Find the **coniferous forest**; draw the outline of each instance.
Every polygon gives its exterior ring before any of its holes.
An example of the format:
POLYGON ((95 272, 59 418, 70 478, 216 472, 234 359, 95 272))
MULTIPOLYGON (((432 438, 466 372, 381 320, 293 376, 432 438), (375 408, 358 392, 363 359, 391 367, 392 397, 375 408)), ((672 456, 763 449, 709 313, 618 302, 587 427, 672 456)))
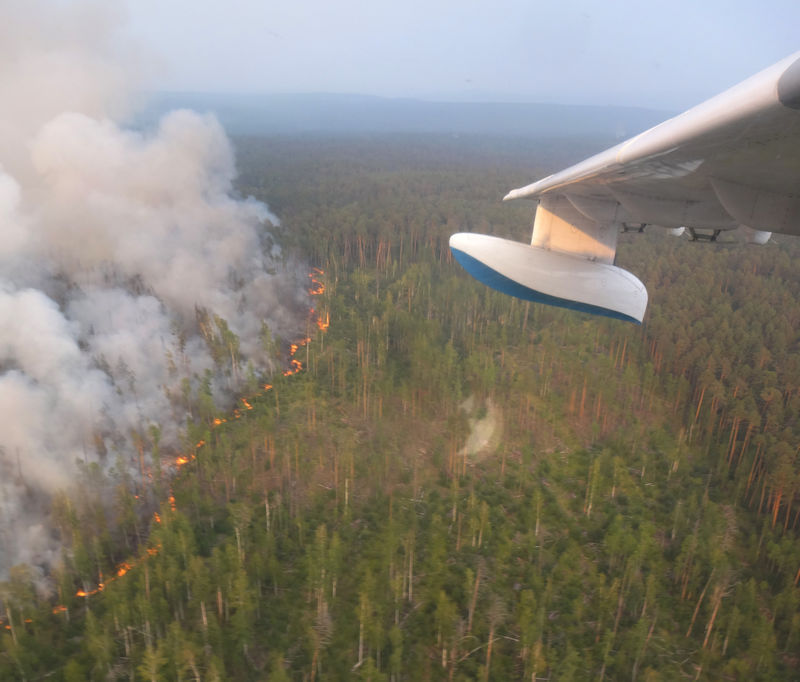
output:
MULTIPOLYGON (((0 679, 5 680, 629 680, 783 680, 800 678, 800 242, 780 235, 761 248, 734 241, 697 245, 650 227, 644 234, 621 234, 617 262, 647 284, 651 304, 641 326, 523 302, 494 292, 472 280, 451 258, 447 240, 454 231, 476 231, 529 240, 533 204, 499 201, 504 193, 583 157, 607 141, 423 137, 305 137, 238 139, 239 192, 266 201, 281 221, 277 231, 284 253, 310 264, 309 341, 290 352, 291 339, 265 338, 287 373, 251 378, 235 409, 216 404, 203 378, 181 397, 189 414, 182 452, 164 452, 156 429, 143 429, 138 443, 151 475, 140 480, 114 468, 84 467, 80 490, 53 500, 53 515, 65 547, 63 562, 53 571, 50 597, 36 590, 31 568, 17 565, 0 587, 0 679)), ((235 339, 221 339, 235 367, 235 339)))

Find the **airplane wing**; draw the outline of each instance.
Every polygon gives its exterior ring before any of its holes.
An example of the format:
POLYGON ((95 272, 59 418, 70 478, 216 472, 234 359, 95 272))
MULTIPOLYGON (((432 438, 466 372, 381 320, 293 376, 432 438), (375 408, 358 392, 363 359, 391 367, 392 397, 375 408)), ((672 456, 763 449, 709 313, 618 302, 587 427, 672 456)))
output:
POLYGON ((651 224, 672 228, 688 228, 693 238, 715 239, 720 232, 744 226, 752 242, 765 243, 772 232, 800 235, 800 51, 717 96, 614 147, 558 173, 508 193, 504 199, 532 198, 538 200, 530 246, 490 236, 462 233, 451 236, 450 245, 455 257, 472 275, 492 287, 521 298, 637 322, 642 321, 647 305, 647 290, 635 276, 613 265, 619 231, 651 224))

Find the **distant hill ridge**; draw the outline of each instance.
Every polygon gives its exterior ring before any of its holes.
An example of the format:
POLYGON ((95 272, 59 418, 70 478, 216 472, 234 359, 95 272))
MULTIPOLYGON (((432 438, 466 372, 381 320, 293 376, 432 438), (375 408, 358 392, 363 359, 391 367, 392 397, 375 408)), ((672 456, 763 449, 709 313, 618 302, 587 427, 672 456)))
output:
POLYGON ((231 135, 259 135, 317 133, 350 134, 415 133, 498 135, 520 137, 599 135, 623 139, 655 125, 670 116, 670 112, 631 107, 489 102, 442 102, 411 99, 395 99, 361 95, 331 94, 252 94, 165 92, 151 95, 147 106, 136 118, 134 125, 145 127, 153 123, 166 111, 177 108, 214 112, 231 135))

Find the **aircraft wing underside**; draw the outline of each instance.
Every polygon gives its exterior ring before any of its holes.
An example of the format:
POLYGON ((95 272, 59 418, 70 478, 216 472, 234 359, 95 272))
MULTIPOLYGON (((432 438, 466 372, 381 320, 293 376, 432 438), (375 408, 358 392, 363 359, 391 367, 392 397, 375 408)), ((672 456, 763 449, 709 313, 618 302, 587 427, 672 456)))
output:
POLYGON ((454 255, 471 273, 491 286, 524 298, 640 322, 647 306, 647 290, 635 277, 613 265, 618 234, 621 228, 647 224, 704 231, 712 234, 744 226, 754 242, 764 243, 772 232, 800 235, 800 51, 719 95, 690 110, 567 169, 508 193, 504 199, 532 198, 538 200, 531 244, 526 266, 520 253, 513 260, 515 266, 508 270, 505 240, 461 233, 450 238, 454 255), (576 287, 569 276, 550 277, 552 272, 562 273, 581 260, 582 286, 576 287), (497 287, 497 276, 516 284, 497 287), (492 266, 485 264, 486 256, 496 250, 492 266), (533 280, 527 270, 539 270, 533 280), (638 284, 632 290, 630 277, 638 284), (489 279, 486 268, 495 273, 489 279))

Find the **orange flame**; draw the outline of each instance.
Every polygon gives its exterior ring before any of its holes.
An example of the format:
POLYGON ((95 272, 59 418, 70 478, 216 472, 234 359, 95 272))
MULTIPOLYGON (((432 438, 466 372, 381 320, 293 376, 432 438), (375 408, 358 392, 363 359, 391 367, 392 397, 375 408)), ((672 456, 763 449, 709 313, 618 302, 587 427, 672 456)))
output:
POLYGON ((306 345, 311 341, 311 337, 306 337, 290 345, 289 361, 290 367, 283 371, 283 376, 290 376, 299 372, 302 371, 303 367, 302 362, 298 360, 294 357, 298 350, 302 347, 306 345))
MULTIPOLYGON (((103 591, 110 583, 126 574, 140 563, 140 561, 132 563, 124 562, 117 567, 116 574, 104 582, 102 572, 100 575, 100 581, 95 589, 87 591, 80 588, 76 593, 77 597, 85 598, 96 594, 103 591)), ((162 547, 160 543, 155 548, 146 548, 146 554, 150 557, 157 555, 162 547)), ((58 605, 53 608, 53 613, 65 612, 68 609, 63 605, 58 605)), ((158 520, 158 514, 154 514, 158 520)))
POLYGON ((322 282, 317 279, 316 275, 323 275, 324 271, 318 268, 313 268, 311 273, 309 273, 309 277, 313 286, 307 291, 311 295, 322 295, 325 291, 325 286, 322 282))

